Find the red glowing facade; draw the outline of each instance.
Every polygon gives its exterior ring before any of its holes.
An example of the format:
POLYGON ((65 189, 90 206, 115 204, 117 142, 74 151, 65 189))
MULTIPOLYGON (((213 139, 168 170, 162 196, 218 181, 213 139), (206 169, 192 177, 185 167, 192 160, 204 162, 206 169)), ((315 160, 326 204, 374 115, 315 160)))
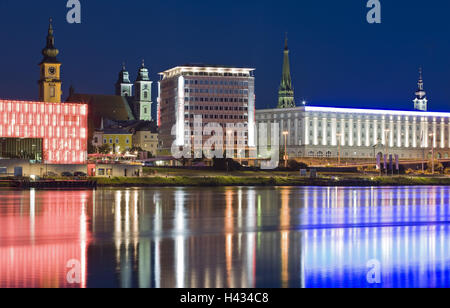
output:
POLYGON ((44 162, 50 164, 82 164, 86 163, 87 157, 88 112, 88 108, 86 104, 61 103, 51 103, 27 101, 22 101, 0 100, 0 138, 35 138, 42 139, 43 152, 42 155, 44 162))

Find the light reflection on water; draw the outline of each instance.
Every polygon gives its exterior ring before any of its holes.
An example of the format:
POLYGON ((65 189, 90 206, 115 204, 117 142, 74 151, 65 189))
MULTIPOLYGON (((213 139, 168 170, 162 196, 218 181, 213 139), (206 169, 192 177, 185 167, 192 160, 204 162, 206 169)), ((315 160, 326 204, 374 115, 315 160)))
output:
POLYGON ((23 191, 1 190, 0 195, 0 287, 245 287, 450 287, 450 238, 449 187, 347 188, 308 188, 200 188, 131 189, 86 191, 23 191), (371 260, 379 260, 381 267, 381 284, 369 284, 366 277, 369 270, 367 263, 371 260), (68 260, 78 260, 80 265, 80 283, 71 284, 67 280, 68 260))

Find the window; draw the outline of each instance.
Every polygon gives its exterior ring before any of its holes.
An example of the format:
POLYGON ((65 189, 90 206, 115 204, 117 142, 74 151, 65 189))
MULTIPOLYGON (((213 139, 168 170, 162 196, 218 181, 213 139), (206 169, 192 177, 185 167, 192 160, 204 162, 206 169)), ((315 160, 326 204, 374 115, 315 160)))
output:
POLYGON ((55 97, 56 96, 55 91, 55 87, 51 86, 53 87, 50 87, 50 97, 55 97))

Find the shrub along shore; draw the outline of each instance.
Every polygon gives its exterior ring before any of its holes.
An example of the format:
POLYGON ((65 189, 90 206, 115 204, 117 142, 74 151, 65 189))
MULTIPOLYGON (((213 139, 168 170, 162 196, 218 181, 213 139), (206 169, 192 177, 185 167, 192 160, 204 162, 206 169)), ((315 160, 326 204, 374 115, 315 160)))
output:
POLYGON ((372 186, 400 186, 439 185, 450 185, 450 178, 446 177, 386 177, 364 178, 342 178, 338 179, 326 178, 321 178, 313 179, 301 177, 248 177, 226 176, 194 177, 172 176, 174 177, 154 177, 132 178, 122 178, 118 177, 112 178, 97 178, 98 187, 174 187, 178 186, 193 187, 243 186, 348 186, 346 187, 355 186, 363 187, 372 186))
MULTIPOLYGON (((192 177, 184 176, 154 176, 152 177, 131 178, 127 177, 99 178, 92 178, 93 181, 97 181, 97 187, 214 187, 237 186, 264 186, 268 187, 289 186, 314 186, 325 187, 323 186, 350 187, 393 186, 443 186, 450 185, 450 177, 415 177, 405 176, 383 177, 321 177, 314 179, 304 177, 292 176, 203 176, 192 177)), ((9 181, 0 181, 0 188, 14 187, 14 181, 9 181)))

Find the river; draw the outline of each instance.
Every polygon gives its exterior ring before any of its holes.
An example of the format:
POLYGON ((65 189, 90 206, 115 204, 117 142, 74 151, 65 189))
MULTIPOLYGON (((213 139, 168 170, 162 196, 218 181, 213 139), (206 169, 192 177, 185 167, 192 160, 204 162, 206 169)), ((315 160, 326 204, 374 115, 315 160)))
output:
POLYGON ((272 188, 234 187, 230 188, 157 188, 80 190, 74 191, 0 190, 0 287, 149 287, 153 288, 168 287, 229 287, 233 288, 274 287, 312 288, 333 287, 450 287, 450 187, 323 188, 313 187, 286 187, 272 188))

